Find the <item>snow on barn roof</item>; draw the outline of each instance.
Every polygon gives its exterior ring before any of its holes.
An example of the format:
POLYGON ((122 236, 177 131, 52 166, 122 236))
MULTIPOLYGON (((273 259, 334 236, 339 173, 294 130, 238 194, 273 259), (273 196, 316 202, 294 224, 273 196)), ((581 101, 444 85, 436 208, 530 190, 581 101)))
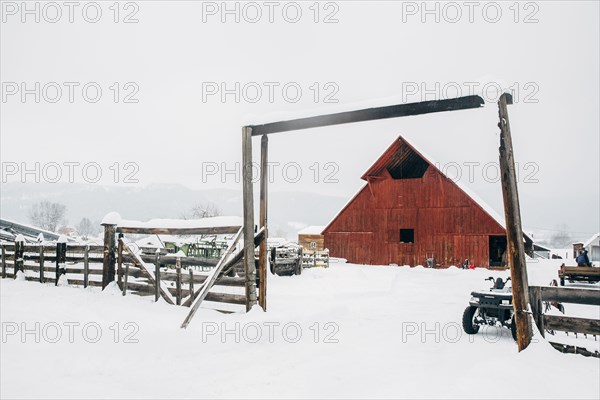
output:
POLYGON ((316 225, 311 225, 313 226, 308 226, 304 228, 297 233, 300 235, 321 235, 326 226, 316 225))
MULTIPOLYGON (((400 150, 403 144, 405 144, 433 168, 443 176, 450 180, 461 190, 478 206, 504 229, 506 229, 504 217, 497 212, 479 196, 459 180, 451 178, 436 166, 442 164, 436 164, 435 160, 427 154, 419 149, 402 136, 399 136, 384 152, 380 157, 360 178, 368 182, 370 177, 376 176, 386 168, 394 154, 400 150)), ((347 208, 358 195, 368 184, 364 184, 357 192, 341 209, 331 220, 323 230, 330 226, 331 224, 343 210, 347 208)), ((524 236, 531 240, 529 236, 524 233, 524 236)))

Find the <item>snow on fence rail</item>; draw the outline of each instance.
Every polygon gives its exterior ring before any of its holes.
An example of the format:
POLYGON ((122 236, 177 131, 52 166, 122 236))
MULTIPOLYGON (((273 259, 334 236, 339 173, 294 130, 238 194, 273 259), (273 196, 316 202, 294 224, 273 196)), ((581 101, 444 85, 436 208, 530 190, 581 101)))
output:
POLYGON ((12 243, 0 243, 1 249, 1 278, 15 278, 18 271, 23 271, 26 280, 53 283, 57 284, 61 275, 66 275, 69 284, 86 286, 102 286, 102 275, 103 253, 104 247, 100 245, 76 245, 68 243, 58 243, 54 245, 42 244, 25 244, 19 241, 12 243))
MULTIPOLYGON (((1 278, 15 278, 18 271, 23 271, 26 280, 56 284, 62 275, 66 275, 69 285, 102 287, 104 252, 104 245, 79 245, 58 243, 54 245, 37 245, 1 242, 1 278)), ((209 275, 196 272, 193 267, 202 265, 205 260, 195 257, 175 257, 158 253, 154 256, 143 255, 144 262, 159 265, 157 278, 174 299, 176 303, 189 306, 193 300, 194 288, 199 289, 206 281, 209 275), (176 266, 174 271, 170 266, 176 266)), ((146 271, 135 265, 135 258, 125 252, 121 256, 117 284, 124 294, 128 293, 143 296, 155 295, 156 286, 146 271)), ((238 293, 222 293, 210 291, 204 301, 240 305, 246 305, 246 296, 238 293)), ((245 288, 245 278, 222 276, 216 280, 215 286, 225 291, 229 288, 245 288)), ((220 310, 228 312, 232 310, 220 310)))

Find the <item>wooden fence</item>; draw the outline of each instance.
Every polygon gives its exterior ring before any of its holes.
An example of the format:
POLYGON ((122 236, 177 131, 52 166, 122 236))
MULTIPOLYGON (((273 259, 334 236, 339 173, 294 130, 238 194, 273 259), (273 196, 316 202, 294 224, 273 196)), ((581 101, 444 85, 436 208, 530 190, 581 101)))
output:
POLYGON ((1 246, 1 278, 15 278, 18 271, 23 271, 26 280, 57 284, 61 275, 66 275, 70 285, 91 286, 102 286, 103 245, 75 245, 64 243, 56 243, 55 245, 27 244, 20 242, 9 243, 3 242, 1 246))
MULTIPOLYGON (((144 296, 154 295, 156 301, 162 296, 167 302, 178 305, 190 306, 198 289, 205 283, 209 275, 205 271, 207 266, 205 258, 179 256, 172 254, 162 254, 158 252, 153 256, 135 254, 121 238, 117 250, 117 283, 124 296, 128 293, 144 296)), ((215 287, 206 296, 205 301, 231 304, 236 305, 246 305, 246 298, 243 293, 245 288, 245 277, 235 277, 221 276, 216 280, 215 287), (219 287, 236 288, 242 288, 238 290, 233 289, 236 293, 227 293, 219 292, 219 287)), ((215 267, 211 261, 210 266, 215 267)))
POLYGON ((310 250, 302 249, 302 268, 322 267, 329 268, 329 250, 327 249, 319 251, 320 250, 310 250))
MULTIPOLYGON (((580 289, 551 286, 546 287, 534 286, 529 287, 530 302, 533 318, 542 336, 545 337, 545 331, 561 331, 600 336, 600 319, 592 319, 566 316, 548 315, 544 314, 544 303, 550 303, 555 302, 577 304, 595 306, 600 306, 600 291, 592 289, 580 289)), ((572 346, 554 342, 549 342, 553 347, 562 352, 581 354, 587 356, 600 357, 598 352, 591 352, 582 347, 572 346)))
MULTIPOLYGON (((50 245, 1 242, 0 246, 1 250, 1 278, 15 278, 18 271, 23 271, 26 280, 56 284, 62 275, 66 275, 68 285, 88 287, 88 286, 103 287, 103 265, 105 258, 105 247, 101 245, 78 245, 67 243, 59 243, 50 245)), ((165 297, 174 299, 173 304, 187 306, 192 305, 194 293, 207 281, 208 273, 216 263, 203 257, 176 257, 171 254, 157 252, 153 255, 143 254, 134 255, 124 250, 124 246, 118 245, 114 257, 117 262, 117 283, 123 295, 132 294, 143 296, 154 296, 158 301, 161 287, 169 294, 165 297), (139 265, 140 258, 147 266, 152 265, 152 275, 139 265)), ((205 301, 245 306, 246 302, 244 277, 235 277, 223 276, 217 279, 215 286, 206 296, 205 301)), ((232 312, 226 309, 218 311, 232 312)))

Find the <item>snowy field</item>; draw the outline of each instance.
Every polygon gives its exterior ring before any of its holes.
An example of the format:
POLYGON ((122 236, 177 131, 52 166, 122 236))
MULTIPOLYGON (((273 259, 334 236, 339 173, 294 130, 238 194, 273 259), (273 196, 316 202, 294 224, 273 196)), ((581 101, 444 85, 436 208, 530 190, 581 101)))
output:
MULTIPOLYGON (((538 333, 529 349, 519 354, 508 329, 488 328, 473 336, 465 335, 459 322, 472 290, 488 288, 487 276, 508 276, 507 272, 475 270, 384 267, 332 264, 331 268, 306 270, 298 277, 269 277, 267 314, 256 308, 248 314, 225 315, 211 310, 199 310, 187 331, 179 328, 189 309, 132 295, 123 298, 114 286, 101 293, 97 288, 54 287, 33 282, 1 280, 1 318, 2 326, 0 394, 2 398, 196 398, 200 397, 271 398, 565 398, 600 398, 600 359, 557 353, 538 333)), ((529 264, 531 285, 545 285, 556 278, 559 260, 529 264)), ((568 315, 600 318, 598 307, 566 305, 568 315)), ((579 337, 580 345, 596 351, 600 342, 579 337)), ((559 333, 550 340, 566 343, 574 337, 559 333)), ((598 285, 574 285, 599 289, 598 285)))

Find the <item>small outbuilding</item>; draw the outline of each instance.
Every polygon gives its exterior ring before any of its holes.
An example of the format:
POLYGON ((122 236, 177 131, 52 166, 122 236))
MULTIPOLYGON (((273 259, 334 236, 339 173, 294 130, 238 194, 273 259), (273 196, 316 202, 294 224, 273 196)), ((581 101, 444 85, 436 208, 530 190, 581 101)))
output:
POLYGON ((324 246, 324 237, 322 233, 326 226, 309 226, 298 232, 298 242, 301 247, 306 250, 317 251, 323 251, 325 247, 324 246))

